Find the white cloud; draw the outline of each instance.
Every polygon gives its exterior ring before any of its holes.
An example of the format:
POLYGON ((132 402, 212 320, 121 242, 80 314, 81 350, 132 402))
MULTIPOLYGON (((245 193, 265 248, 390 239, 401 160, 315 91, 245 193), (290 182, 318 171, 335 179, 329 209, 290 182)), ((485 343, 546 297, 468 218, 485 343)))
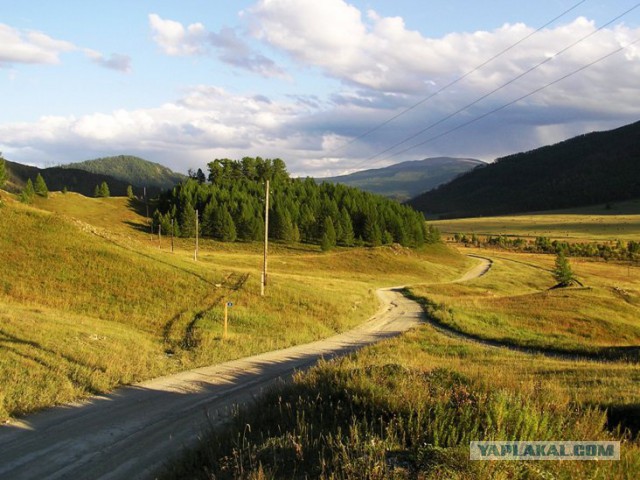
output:
POLYGON ((202 54, 205 50, 205 42, 207 34, 205 27, 200 23, 195 23, 185 27, 179 22, 162 18, 156 14, 149 14, 149 22, 154 34, 154 40, 161 48, 165 54, 172 56, 180 56, 202 54))
MULTIPOLYGON (((154 108, 124 110, 76 117, 44 117, 33 123, 0 125, 0 148, 7 156, 24 154, 29 159, 67 161, 124 152, 138 154, 180 170, 201 167, 214 156, 236 158, 251 155, 285 158, 291 171, 298 174, 337 174, 357 168, 375 168, 404 160, 443 155, 475 157, 490 160, 499 156, 540 146, 588 131, 612 128, 639 119, 640 48, 633 47, 490 117, 431 142, 440 134, 553 81, 640 37, 640 31, 621 24, 604 30, 455 117, 439 123, 446 116, 499 87, 598 27, 585 17, 540 32, 507 53, 425 103, 361 139, 351 141, 414 104, 534 31, 525 24, 506 24, 491 31, 452 33, 436 39, 407 28, 402 18, 361 11, 341 0, 262 0, 242 14, 248 29, 268 47, 289 54, 309 75, 318 69, 341 82, 341 88, 325 97, 300 92, 280 99, 253 92, 242 96, 209 84, 191 88, 179 99, 154 108), (375 154, 433 124, 431 128, 401 148, 426 141, 424 145, 400 156, 375 154)), ((155 41, 166 55, 214 55, 227 64, 268 77, 284 75, 281 69, 243 37, 241 28, 226 28, 210 33, 202 23, 186 25, 151 14, 149 20, 155 41)), ((118 57, 106 58, 96 51, 92 58, 102 66, 118 57)))
POLYGON ((98 65, 102 66, 102 67, 118 71, 124 73, 128 73, 132 71, 131 58, 127 55, 114 53, 108 58, 101 53, 90 49, 85 49, 84 51, 86 56, 92 61, 98 65))
POLYGON ((258 52, 253 51, 247 43, 239 37, 234 29, 227 27, 223 28, 218 32, 209 32, 202 23, 194 23, 186 27, 181 23, 173 20, 163 19, 158 14, 149 14, 149 22, 154 34, 153 38, 165 54, 172 56, 184 56, 205 55, 214 52, 219 60, 234 67, 252 72, 265 77, 286 77, 285 73, 274 61, 258 52))
POLYGON ((71 43, 66 41, 54 39, 41 32, 35 31, 21 31, 5 24, 0 24, 0 65, 5 64, 25 63, 28 64, 56 64, 60 63, 60 54, 66 52, 75 50, 77 48, 71 43))

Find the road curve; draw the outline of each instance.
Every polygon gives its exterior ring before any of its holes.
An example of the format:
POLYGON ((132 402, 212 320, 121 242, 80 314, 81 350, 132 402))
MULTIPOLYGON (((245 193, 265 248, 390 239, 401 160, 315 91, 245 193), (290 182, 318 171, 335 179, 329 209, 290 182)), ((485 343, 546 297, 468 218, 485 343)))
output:
MULTIPOLYGON (((339 356, 375 342, 398 335, 424 321, 425 317, 420 305, 402 296, 399 287, 377 290, 382 306, 378 313, 367 322, 354 329, 327 339, 164 377, 119 389, 112 394, 96 397, 84 402, 57 407, 12 422, 0 427, 0 479, 149 479, 162 463, 196 441, 206 427, 225 421, 228 408, 248 400, 279 378, 287 378, 296 370, 307 368, 322 358, 339 356)), ((470 270, 463 278, 467 280, 486 273, 486 268, 470 270)))

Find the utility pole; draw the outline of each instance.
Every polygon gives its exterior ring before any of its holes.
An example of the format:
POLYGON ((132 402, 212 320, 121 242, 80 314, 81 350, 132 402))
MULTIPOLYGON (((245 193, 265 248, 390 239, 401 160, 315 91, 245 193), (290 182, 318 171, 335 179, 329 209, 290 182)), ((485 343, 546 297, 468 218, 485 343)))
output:
POLYGON ((264 246, 263 267, 261 287, 261 296, 264 296, 265 292, 265 288, 267 284, 267 257, 268 247, 269 215, 269 181, 267 178, 266 182, 265 197, 265 227, 264 246))
POLYGON ((199 234, 199 224, 198 211, 196 208, 195 212, 196 216, 195 222, 196 222, 195 243, 194 260, 196 261, 198 260, 199 240, 198 236, 199 234))
POLYGON ((173 254, 174 250, 174 220, 172 217, 171 222, 171 251, 173 254))

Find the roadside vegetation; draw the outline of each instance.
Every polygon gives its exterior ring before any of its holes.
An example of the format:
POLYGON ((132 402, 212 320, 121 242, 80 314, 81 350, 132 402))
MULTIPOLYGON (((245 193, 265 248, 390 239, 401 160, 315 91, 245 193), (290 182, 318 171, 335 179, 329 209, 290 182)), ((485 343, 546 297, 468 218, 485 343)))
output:
POLYGON ((35 196, 33 205, 24 205, 3 191, 0 215, 0 355, 0 415, 2 419, 112 389, 121 384, 323 338, 345 330, 368 319, 377 309, 374 292, 377 287, 421 281, 427 278, 447 279, 455 277, 470 261, 439 244, 416 250, 396 246, 348 249, 338 248, 327 254, 314 245, 272 243, 269 282, 265 298, 258 294, 263 251, 258 243, 224 243, 211 240, 201 241, 197 263, 193 258, 193 239, 176 239, 172 254, 168 239, 150 235, 146 219, 138 213, 145 206, 127 198, 87 198, 74 193, 51 193, 48 198, 35 196), (229 339, 222 340, 223 304, 232 301, 229 339))
POLYGON ((465 283, 433 283, 410 287, 406 293, 421 302, 431 322, 398 338, 368 347, 349 357, 325 363, 295 377, 293 382, 273 389, 248 407, 238 409, 228 427, 211 432, 197 447, 163 469, 163 478, 278 478, 385 478, 412 479, 544 478, 635 479, 640 475, 640 391, 637 387, 640 378, 639 351, 640 337, 640 277, 630 265, 571 259, 571 270, 586 287, 553 288, 558 280, 553 278, 556 256, 464 248, 463 252, 491 258, 493 266, 487 275, 465 283), (473 440, 621 440, 621 461, 555 462, 474 462, 469 460, 469 442, 473 440))

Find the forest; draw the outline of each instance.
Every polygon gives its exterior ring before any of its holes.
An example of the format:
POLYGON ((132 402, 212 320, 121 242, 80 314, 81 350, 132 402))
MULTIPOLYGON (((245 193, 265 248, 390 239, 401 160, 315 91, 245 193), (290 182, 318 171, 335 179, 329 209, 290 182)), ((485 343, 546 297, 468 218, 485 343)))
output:
POLYGON ((246 157, 241 160, 217 159, 208 164, 208 176, 201 169, 191 173, 188 179, 161 194, 158 200, 158 207, 153 216, 153 231, 171 232, 180 237, 195 237, 197 224, 200 235, 227 242, 261 240, 264 236, 265 183, 270 180, 269 235, 271 239, 289 243, 301 242, 321 245, 322 249, 327 250, 337 246, 374 246, 396 243, 409 247, 417 247, 440 240, 436 227, 427 226, 422 213, 391 200, 350 187, 325 183, 319 185, 311 178, 301 179, 291 178, 283 160, 246 157))

